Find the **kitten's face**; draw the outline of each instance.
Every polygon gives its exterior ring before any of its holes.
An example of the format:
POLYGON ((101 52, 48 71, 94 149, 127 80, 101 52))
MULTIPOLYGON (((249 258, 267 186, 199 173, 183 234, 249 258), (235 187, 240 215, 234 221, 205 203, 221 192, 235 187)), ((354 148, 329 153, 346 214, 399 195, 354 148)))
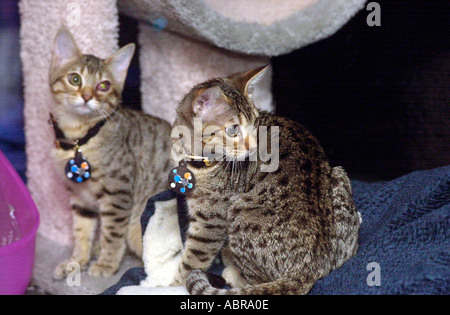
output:
POLYGON ((193 119, 202 119, 202 139, 203 151, 202 156, 219 156, 224 157, 229 161, 233 160, 242 161, 257 152, 257 134, 255 126, 259 114, 252 100, 252 91, 254 86, 264 74, 266 67, 235 75, 228 78, 211 80, 197 86, 186 96, 178 110, 179 117, 183 117, 192 123, 193 119))
POLYGON ((103 61, 93 56, 84 56, 62 71, 60 76, 52 86, 52 91, 59 106, 63 106, 67 112, 82 115, 88 115, 109 114, 118 106, 120 99, 120 91, 118 91, 114 82, 114 78, 103 61))
POLYGON ((218 115, 216 119, 203 121, 203 134, 202 138, 203 152, 203 156, 210 156, 210 152, 223 157, 228 161, 233 160, 242 161, 256 153, 257 147, 256 132, 254 132, 254 126, 258 115, 257 111, 250 111, 248 115, 230 110, 230 112, 222 115, 218 115))
POLYGON ((128 45, 106 60, 100 59, 94 56, 81 54, 72 36, 66 29, 61 29, 57 35, 53 52, 53 59, 50 74, 50 79, 51 87, 57 106, 69 115, 75 116, 79 118, 92 117, 106 117, 112 113, 119 104, 129 65, 134 53, 134 45, 128 45))

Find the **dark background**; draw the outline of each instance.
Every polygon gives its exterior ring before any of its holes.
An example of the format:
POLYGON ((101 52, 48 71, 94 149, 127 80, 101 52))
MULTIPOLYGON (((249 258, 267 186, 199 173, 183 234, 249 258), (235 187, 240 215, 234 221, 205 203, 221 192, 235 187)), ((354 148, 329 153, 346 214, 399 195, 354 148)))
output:
POLYGON ((382 27, 369 27, 366 22, 368 11, 364 10, 334 36, 286 56, 274 58, 274 92, 278 107, 278 113, 295 119, 307 126, 321 142, 334 165, 342 165, 355 177, 374 179, 391 179, 416 170, 434 168, 450 164, 450 32, 450 1, 378 1, 382 9, 382 27))
MULTIPOLYGON (((287 55, 273 58, 274 74, 273 87, 278 114, 297 120, 311 130, 326 150, 333 165, 343 165, 353 178, 369 180, 388 180, 416 170, 429 169, 450 164, 450 105, 450 41, 449 37, 450 21, 450 1, 377 1, 382 7, 382 27, 369 27, 366 22, 368 11, 363 10, 335 35, 327 39, 287 55)), ((15 166, 23 175, 24 165, 23 140, 23 122, 21 118, 22 105, 21 101, 13 106, 6 106, 0 103, 0 115, 10 115, 14 118, 0 120, 0 149, 16 162, 15 166), (16 114, 11 114, 11 108, 16 109, 16 114)), ((139 109, 140 98, 138 57, 131 68, 124 97, 128 105, 139 109)), ((0 31, 13 27, 18 28, 18 15, 11 10, 17 6, 17 0, 1 0, 0 31)), ((121 45, 137 41, 138 26, 135 20, 121 16, 121 45)), ((13 95, 21 95, 21 87, 19 83, 13 95)), ((8 87, 8 96, 12 93, 8 87)))

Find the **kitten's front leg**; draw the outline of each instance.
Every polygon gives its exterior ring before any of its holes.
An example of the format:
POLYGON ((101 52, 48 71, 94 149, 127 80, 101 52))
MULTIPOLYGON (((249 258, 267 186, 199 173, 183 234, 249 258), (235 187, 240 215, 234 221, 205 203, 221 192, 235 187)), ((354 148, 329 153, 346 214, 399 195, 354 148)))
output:
POLYGON ((132 204, 131 197, 127 196, 124 196, 120 199, 112 198, 108 198, 100 200, 101 232, 100 242, 101 248, 100 255, 98 261, 91 266, 89 270, 89 275, 93 277, 110 277, 118 271, 126 250, 126 236, 128 229, 129 221, 131 214, 132 204))
POLYGON ((226 217, 214 216, 209 219, 203 219, 209 216, 201 213, 202 220, 197 216, 195 216, 191 219, 181 263, 179 267, 178 273, 173 284, 175 286, 185 285, 187 277, 192 270, 202 270, 206 271, 211 265, 216 256, 218 255, 224 244, 227 238, 226 217))
POLYGON ((54 279, 59 280, 65 279, 71 270, 68 270, 69 264, 74 263, 78 264, 82 270, 85 270, 90 262, 92 245, 97 225, 96 211, 95 212, 83 207, 77 203, 72 204, 73 213, 74 245, 74 249, 71 258, 59 264, 55 270, 53 275, 54 279))

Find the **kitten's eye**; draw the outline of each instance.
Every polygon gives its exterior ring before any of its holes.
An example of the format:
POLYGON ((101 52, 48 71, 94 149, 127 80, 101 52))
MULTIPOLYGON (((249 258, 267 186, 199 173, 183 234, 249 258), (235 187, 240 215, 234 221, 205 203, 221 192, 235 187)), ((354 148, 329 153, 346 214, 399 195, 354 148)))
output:
POLYGON ((111 85, 109 81, 105 81, 100 83, 97 85, 97 90, 104 92, 110 91, 109 90, 111 86, 111 85))
POLYGON ((81 76, 77 74, 71 74, 68 76, 68 80, 71 85, 76 86, 81 86, 82 80, 81 81, 81 76))
POLYGON ((240 133, 239 126, 240 125, 232 125, 234 126, 227 127, 226 130, 227 135, 231 137, 235 137, 240 133))

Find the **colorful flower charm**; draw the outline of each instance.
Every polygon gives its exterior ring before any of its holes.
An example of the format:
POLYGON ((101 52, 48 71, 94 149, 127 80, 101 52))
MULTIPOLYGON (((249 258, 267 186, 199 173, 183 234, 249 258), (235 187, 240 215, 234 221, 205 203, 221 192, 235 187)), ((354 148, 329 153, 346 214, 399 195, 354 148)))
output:
POLYGON ((89 163, 83 156, 82 152, 78 150, 75 154, 75 157, 68 162, 65 169, 66 175, 67 178, 76 183, 83 183, 87 181, 91 178, 91 167, 89 163))
POLYGON ((170 173, 168 179, 170 188, 178 194, 186 195, 192 192, 195 188, 195 177, 193 173, 186 167, 186 163, 183 161, 181 161, 178 167, 174 168, 170 173))

